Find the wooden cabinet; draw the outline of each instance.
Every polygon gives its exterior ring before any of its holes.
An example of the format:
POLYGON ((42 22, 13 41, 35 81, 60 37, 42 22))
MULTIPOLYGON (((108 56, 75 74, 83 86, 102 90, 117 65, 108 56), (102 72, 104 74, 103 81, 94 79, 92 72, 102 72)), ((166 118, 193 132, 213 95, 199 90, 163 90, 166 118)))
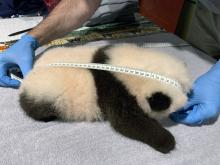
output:
POLYGON ((140 9, 140 13, 144 16, 145 16, 153 22, 161 27, 165 28, 168 32, 175 32, 177 24, 181 11, 184 1, 185 0, 139 0, 140 9))

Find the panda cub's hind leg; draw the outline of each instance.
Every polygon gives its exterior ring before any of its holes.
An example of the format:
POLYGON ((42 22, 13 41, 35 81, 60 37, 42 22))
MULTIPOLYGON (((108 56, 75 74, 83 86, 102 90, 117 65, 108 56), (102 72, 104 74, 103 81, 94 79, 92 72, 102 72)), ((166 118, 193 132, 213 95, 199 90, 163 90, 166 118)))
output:
POLYGON ((37 99, 30 96, 29 96, 27 91, 22 91, 24 92, 20 93, 20 97, 19 101, 22 108, 28 116, 36 120, 41 121, 47 122, 51 121, 56 120, 60 117, 59 116, 55 107, 53 103, 54 102, 52 102, 45 100, 38 101, 37 99))
POLYGON ((21 85, 20 90, 20 105, 27 115, 36 120, 45 121, 50 121, 56 119, 67 121, 90 121, 99 120, 101 117, 101 112, 99 107, 97 104, 97 98, 96 89, 93 78, 91 74, 88 70, 80 69, 73 69, 51 68, 34 68, 34 70, 26 77, 21 85))

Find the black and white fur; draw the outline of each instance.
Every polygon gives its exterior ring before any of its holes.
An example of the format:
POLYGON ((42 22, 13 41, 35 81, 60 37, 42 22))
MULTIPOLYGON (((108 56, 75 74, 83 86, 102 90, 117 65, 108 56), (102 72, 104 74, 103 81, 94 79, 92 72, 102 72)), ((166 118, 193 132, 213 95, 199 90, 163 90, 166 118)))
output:
POLYGON ((24 80, 20 88, 20 104, 27 115, 37 120, 44 121, 50 121, 56 119, 67 121, 92 121, 106 119, 110 121, 112 127, 118 132, 125 136, 148 144, 157 150, 163 153, 167 153, 175 147, 175 140, 172 134, 161 126, 155 119, 166 116, 175 111, 184 105, 187 99, 186 94, 191 87, 191 83, 188 72, 185 65, 180 61, 166 54, 138 47, 132 44, 120 44, 122 45, 106 46, 102 47, 90 46, 65 47, 55 48, 46 51, 42 57, 38 59, 33 69, 24 80), (105 71, 76 68, 48 67, 47 64, 56 62, 101 63, 140 69, 147 71, 154 72, 177 80, 181 85, 183 89, 179 89, 152 79, 143 78, 120 73, 116 73, 105 71))

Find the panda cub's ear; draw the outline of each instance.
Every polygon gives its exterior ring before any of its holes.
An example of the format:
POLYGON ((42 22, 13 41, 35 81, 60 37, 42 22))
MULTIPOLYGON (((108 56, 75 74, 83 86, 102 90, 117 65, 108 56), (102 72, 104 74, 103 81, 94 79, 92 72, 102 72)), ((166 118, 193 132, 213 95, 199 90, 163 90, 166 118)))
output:
POLYGON ((156 92, 152 94, 151 97, 146 98, 149 103, 150 106, 153 111, 159 112, 167 110, 170 106, 172 102, 171 98, 167 95, 166 95, 161 92, 156 92))

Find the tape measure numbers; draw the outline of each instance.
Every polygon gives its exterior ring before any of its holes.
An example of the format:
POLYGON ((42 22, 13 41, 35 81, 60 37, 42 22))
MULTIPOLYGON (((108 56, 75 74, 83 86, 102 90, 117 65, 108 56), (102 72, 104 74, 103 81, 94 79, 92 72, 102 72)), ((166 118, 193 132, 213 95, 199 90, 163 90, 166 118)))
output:
POLYGON ((47 65, 47 66, 52 67, 67 67, 80 68, 89 69, 102 70, 106 71, 123 73, 146 78, 154 79, 163 83, 173 86, 173 87, 182 89, 180 84, 179 82, 175 80, 159 74, 145 71, 137 69, 135 69, 124 67, 114 66, 109 64, 91 63, 64 63, 58 62, 60 63, 52 63, 47 65))

